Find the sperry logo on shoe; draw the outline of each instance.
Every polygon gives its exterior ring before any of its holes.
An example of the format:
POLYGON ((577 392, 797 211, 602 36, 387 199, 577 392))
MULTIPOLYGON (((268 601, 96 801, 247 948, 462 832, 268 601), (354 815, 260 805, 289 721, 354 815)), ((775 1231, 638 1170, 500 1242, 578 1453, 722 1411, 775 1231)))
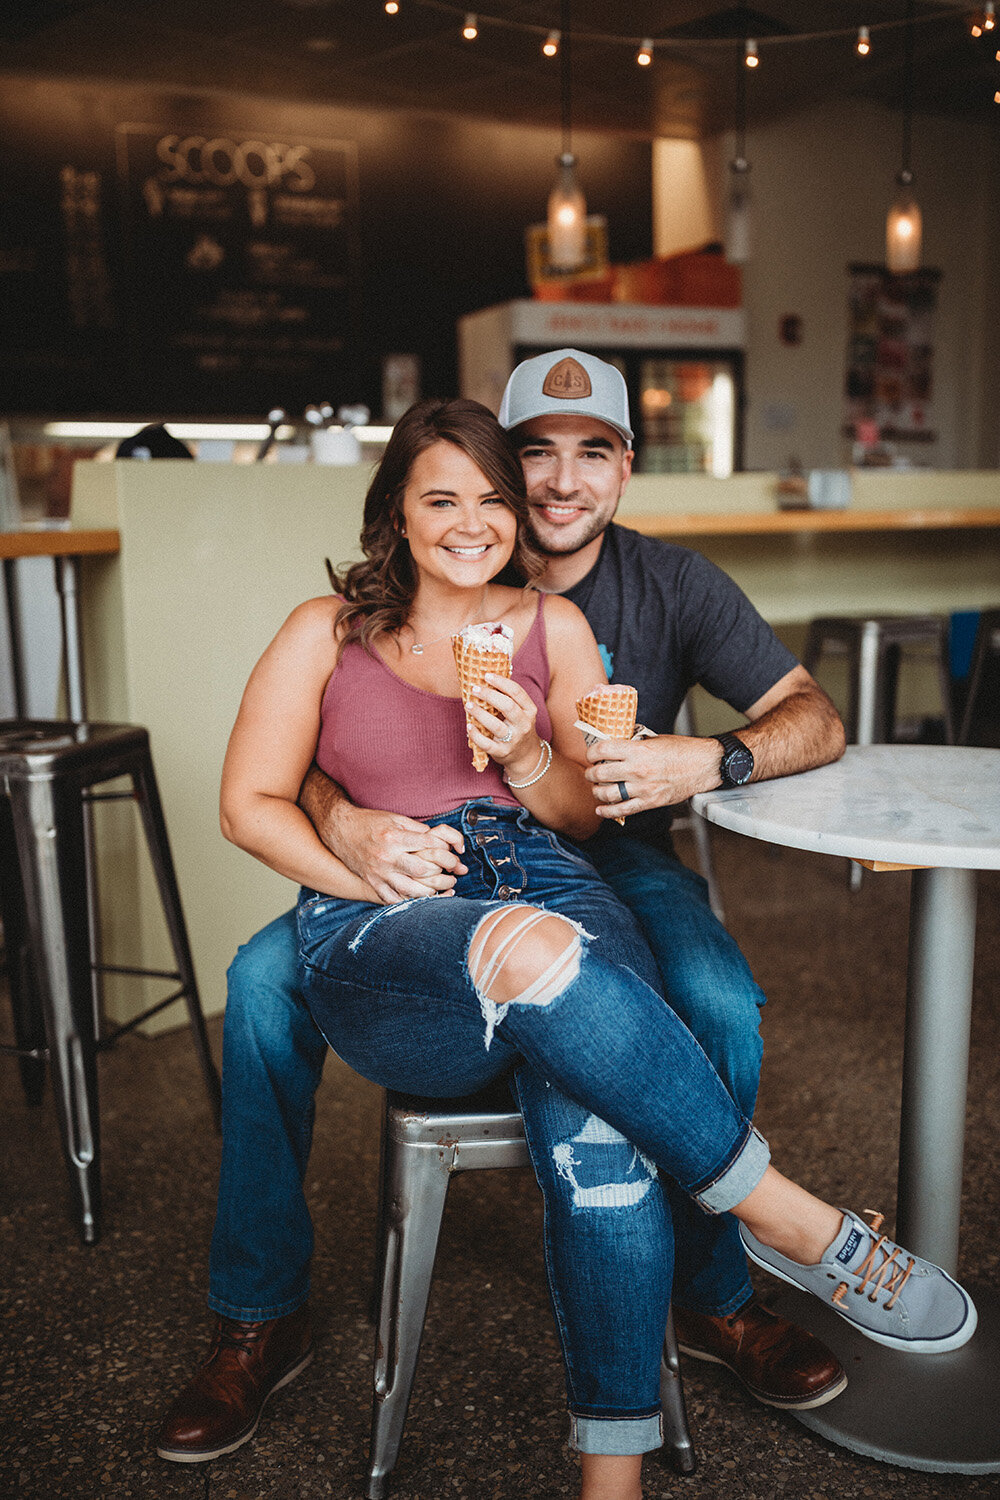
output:
POLYGON ((590 379, 586 371, 578 361, 571 357, 566 357, 551 368, 546 377, 542 389, 542 394, 552 398, 565 399, 581 399, 591 396, 592 388, 590 379))
POLYGON ((849 1263, 861 1243, 862 1237, 861 1231, 854 1228, 841 1250, 836 1254, 836 1259, 845 1265, 849 1263))

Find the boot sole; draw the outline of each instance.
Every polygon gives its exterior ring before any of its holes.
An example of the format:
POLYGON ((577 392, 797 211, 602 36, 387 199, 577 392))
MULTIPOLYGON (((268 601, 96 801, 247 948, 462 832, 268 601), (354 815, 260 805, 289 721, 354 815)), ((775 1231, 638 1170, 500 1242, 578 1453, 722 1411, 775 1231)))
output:
POLYGON ((745 1380, 734 1366, 722 1358, 678 1341, 678 1347, 681 1352, 698 1360, 719 1365, 729 1371, 755 1399, 764 1404, 784 1410, 809 1410, 826 1404, 841 1394, 848 1384, 848 1376, 842 1371, 838 1380, 828 1387, 805 1398, 781 1398, 762 1391, 745 1380))
POLYGON ((289 1383, 309 1365, 313 1358, 313 1352, 311 1348, 278 1379, 265 1396, 253 1422, 230 1442, 210 1449, 172 1449, 158 1446, 156 1450, 158 1456, 171 1462, 194 1464, 207 1462, 234 1452, 254 1436, 267 1403, 274 1394, 289 1383))
MULTIPOLYGON (((949 1276, 949 1281, 959 1289, 968 1307, 968 1316, 955 1333, 938 1339, 908 1340, 874 1331, 854 1319, 831 1301, 820 1299, 857 1332, 880 1345, 908 1353, 919 1354, 932 1354, 949 1352, 962 1347, 971 1339, 977 1326, 978 1313, 969 1295, 949 1276)), ((806 1282, 798 1281, 758 1255, 743 1241, 744 1249, 749 1258, 772 1275, 801 1291, 817 1297, 817 1292, 806 1282)))

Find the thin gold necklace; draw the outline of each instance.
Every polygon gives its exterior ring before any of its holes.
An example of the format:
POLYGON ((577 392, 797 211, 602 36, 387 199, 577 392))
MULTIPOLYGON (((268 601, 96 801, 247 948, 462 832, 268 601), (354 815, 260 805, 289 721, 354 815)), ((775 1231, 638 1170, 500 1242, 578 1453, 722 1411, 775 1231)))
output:
MULTIPOLYGON (((410 653, 416 655, 422 655, 427 647, 435 645, 459 632, 451 630, 441 636, 427 641, 419 642, 415 640, 409 647, 410 653)), ((489 584, 484 589, 476 611, 463 625, 460 630, 480 617, 488 594, 489 584)), ((414 627, 407 625, 412 631, 414 627)))

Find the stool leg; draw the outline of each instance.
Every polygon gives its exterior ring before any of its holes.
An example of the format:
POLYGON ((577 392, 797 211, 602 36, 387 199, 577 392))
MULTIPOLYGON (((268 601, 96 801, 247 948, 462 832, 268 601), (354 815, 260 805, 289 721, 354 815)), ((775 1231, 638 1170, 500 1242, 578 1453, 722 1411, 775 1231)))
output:
POLYGON ((387 1148, 389 1125, 389 1095, 383 1091, 380 1131, 380 1139, 373 1276, 368 1305, 368 1321, 374 1326, 378 1325, 379 1309, 383 1281, 387 1233, 387 1148))
POLYGON ((95 1244, 100 1234, 100 1140, 98 1093, 92 1008, 91 967, 87 917, 83 813, 79 788, 64 781, 39 778, 10 784, 11 807, 25 892, 34 968, 48 1039, 51 1081, 82 1241, 95 1244))
POLYGON ((386 1139, 385 1241, 376 1335, 373 1406, 366 1500, 385 1500, 390 1475, 398 1457, 419 1351, 441 1222, 450 1175, 438 1149, 414 1148, 386 1139))
POLYGON ((166 827, 150 755, 144 751, 131 775, 165 917, 182 985, 193 1039, 217 1130, 221 1129, 221 1087, 218 1073, 211 1055, 166 827))
POLYGON ((708 822, 694 812, 691 818, 691 827, 695 842, 700 870, 708 886, 709 902, 712 911, 721 924, 725 922, 724 911, 721 895, 715 873, 708 822))
POLYGON ((663 1412, 665 1445, 670 1449, 675 1467, 681 1474, 692 1475, 696 1467, 696 1457, 688 1423, 681 1378, 679 1355, 672 1315, 669 1310, 661 1366, 661 1403, 663 1412))
MULTIPOLYGON (((2 920, 15 1043, 20 1050, 43 1050, 45 1046, 44 1024, 32 969, 26 914, 10 802, 5 796, 0 801, 0 916, 2 920)), ((18 1061, 26 1101, 30 1107, 40 1105, 44 1087, 45 1063, 42 1058, 19 1056, 18 1061)))
POLYGON ((942 706, 945 743, 949 745, 955 744, 955 707, 953 701, 952 685, 948 661, 947 637, 943 626, 937 656, 937 667, 942 706))

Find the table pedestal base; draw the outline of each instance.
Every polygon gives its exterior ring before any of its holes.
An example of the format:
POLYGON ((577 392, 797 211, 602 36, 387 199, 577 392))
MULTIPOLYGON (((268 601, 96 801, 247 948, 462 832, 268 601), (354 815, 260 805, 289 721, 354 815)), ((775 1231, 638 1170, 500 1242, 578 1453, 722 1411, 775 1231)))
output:
POLYGON ((969 1287, 979 1315, 977 1331, 968 1345, 951 1353, 924 1356, 902 1353, 879 1345, 855 1332, 844 1320, 813 1297, 786 1287, 768 1287, 765 1300, 777 1311, 820 1337, 836 1354, 848 1374, 848 1389, 825 1407, 789 1413, 819 1436, 854 1452, 903 1467, 933 1472, 978 1474, 1000 1472, 1000 1296, 994 1289, 969 1287))

